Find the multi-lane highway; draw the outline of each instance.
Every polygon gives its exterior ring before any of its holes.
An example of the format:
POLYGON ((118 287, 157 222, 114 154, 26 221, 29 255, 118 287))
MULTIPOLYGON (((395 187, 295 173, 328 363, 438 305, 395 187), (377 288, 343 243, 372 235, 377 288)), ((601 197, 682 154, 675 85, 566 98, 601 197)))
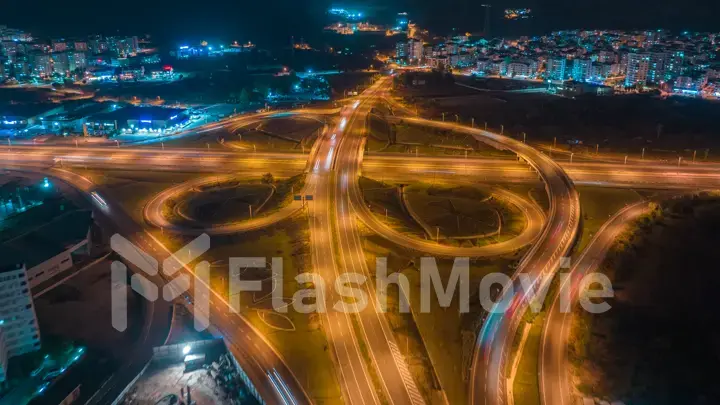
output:
MULTIPOLYGON (((41 146, 24 146, 0 147, 0 160, 19 165, 66 167, 82 167, 102 169, 202 172, 212 173, 231 172, 264 173, 270 170, 278 176, 291 176, 305 169, 309 155, 296 153, 213 151, 179 148, 142 148, 41 146)), ((540 181, 536 173, 526 164, 515 159, 447 157, 404 155, 376 155, 364 156, 362 172, 371 177, 402 181, 411 181, 430 178, 445 179, 465 178, 493 183, 523 183, 540 181)), ((648 162, 642 163, 570 162, 558 162, 563 169, 576 184, 618 187, 657 188, 706 188, 720 186, 720 165, 703 163, 685 165, 681 166, 648 162)))
MULTIPOLYGON (((565 162, 560 164, 547 155, 519 141, 501 135, 455 124, 411 117, 402 119, 413 124, 447 129, 468 134, 478 140, 509 151, 521 159, 488 159, 407 155, 363 156, 366 119, 375 101, 387 95, 389 78, 382 78, 340 111, 337 123, 320 137, 309 155, 294 153, 263 153, 155 147, 86 147, 11 145, 0 149, 0 160, 6 168, 41 171, 68 182, 89 196, 105 223, 161 262, 170 252, 163 244, 132 221, 113 198, 112 191, 99 188, 89 180, 63 169, 74 167, 105 169, 164 170, 202 172, 263 173, 269 171, 282 176, 309 170, 304 194, 313 196, 308 208, 314 271, 325 279, 327 311, 321 316, 346 404, 420 404, 424 401, 395 342, 395 337, 376 299, 357 221, 387 239, 420 252, 442 256, 475 257, 507 253, 532 243, 512 279, 525 272, 537 291, 549 282, 562 258, 569 253, 579 230, 580 207, 574 183, 610 186, 704 188, 720 185, 720 167, 711 164, 675 165, 639 162, 565 162), (473 179, 489 182, 544 182, 551 207, 546 217, 534 204, 516 201, 528 218, 526 231, 511 241, 476 248, 454 247, 413 238, 393 230, 367 208, 358 180, 362 169, 366 175, 406 181, 433 178, 453 181, 473 179), (368 307, 354 315, 331 307, 339 298, 333 285, 347 273, 363 274, 368 280, 359 287, 370 297, 368 307)), ((211 290, 210 312, 214 330, 223 335, 266 403, 291 404, 311 402, 293 374, 265 338, 243 316, 229 312, 228 302, 211 290), (268 375, 277 370, 283 389, 268 375)), ((503 298, 507 311, 488 314, 477 339, 472 365, 469 397, 472 404, 503 405, 507 402, 504 372, 515 330, 525 310, 530 293, 516 289, 505 287, 503 298)), ((541 388, 544 405, 570 404, 569 390, 564 372, 568 316, 556 314, 554 304, 543 337, 541 388)), ((595 237, 572 272, 583 275, 605 251, 624 222, 642 212, 643 206, 635 205, 612 218, 595 237)), ((163 202, 210 179, 198 179, 163 191, 144 208, 145 217, 154 225, 181 233, 194 233, 198 230, 179 229, 162 216, 163 202)), ((131 360, 98 395, 101 401, 110 397, 148 356, 147 348, 158 343, 160 322, 148 323, 145 338, 148 343, 131 360)), ((210 228, 210 232, 235 233, 270 225, 294 213, 299 207, 292 206, 278 214, 243 224, 229 224, 210 228)), ((235 128, 277 113, 268 113, 236 118, 195 130, 196 134, 222 127, 235 128)), ((170 309, 155 305, 149 319, 154 320, 170 309)), ((168 281, 158 277, 160 285, 168 281)))
POLYGON ((352 273, 367 276, 368 280, 361 287, 369 296, 369 306, 358 313, 354 302, 343 301, 342 311, 331 307, 340 300, 334 288, 329 288, 327 299, 329 309, 324 315, 324 325, 328 339, 331 344, 345 401, 349 404, 420 404, 424 402, 396 345, 394 336, 383 314, 377 306, 355 221, 349 196, 352 184, 356 185, 363 137, 364 120, 371 107, 374 94, 383 83, 379 82, 364 92, 355 103, 345 108, 341 113, 339 123, 321 139, 314 161, 311 165, 308 190, 313 196, 313 201, 309 203, 309 212, 314 268, 329 286, 334 286, 337 280, 352 273), (368 348, 365 356, 359 348, 362 341, 368 348), (377 376, 378 388, 373 380, 372 373, 377 376))
POLYGON ((585 275, 596 271, 602 262, 605 255, 615 240, 626 227, 628 223, 638 218, 650 210, 647 201, 641 201, 624 208, 611 217, 601 228, 574 263, 565 284, 560 288, 569 288, 571 295, 570 305, 564 308, 560 301, 560 293, 555 297, 549 310, 544 327, 540 349, 540 368, 539 381, 541 400, 543 405, 571 405, 576 403, 573 397, 573 387, 570 381, 570 366, 568 362, 568 344, 571 321, 573 313, 569 310, 577 299, 580 282, 585 275))
MULTIPOLYGON (((364 275, 368 281, 373 281, 363 249, 356 217, 365 206, 359 184, 360 167, 362 161, 366 119, 377 98, 378 92, 389 84, 389 78, 382 78, 365 91, 358 101, 351 105, 346 125, 341 120, 340 127, 346 126, 343 131, 340 143, 337 149, 334 211, 336 224, 336 233, 338 250, 337 255, 341 266, 349 273, 364 275)), ((367 344, 372 362, 378 371, 380 383, 388 401, 393 404, 423 404, 424 400, 419 391, 404 359, 398 348, 394 334, 378 303, 372 282, 365 282, 363 288, 370 297, 368 306, 357 314, 360 334, 367 344)))

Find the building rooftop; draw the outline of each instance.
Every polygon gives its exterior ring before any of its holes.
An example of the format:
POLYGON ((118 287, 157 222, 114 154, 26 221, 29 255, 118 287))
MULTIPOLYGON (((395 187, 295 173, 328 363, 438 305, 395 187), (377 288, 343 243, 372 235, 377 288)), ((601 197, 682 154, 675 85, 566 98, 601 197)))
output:
POLYGON ((89 103, 86 103, 82 105, 63 113, 56 114, 45 117, 44 120, 49 121, 71 121, 101 113, 111 110, 116 103, 110 102, 98 103, 93 102, 89 103))
MULTIPOLYGON (((75 210, 62 215, 51 222, 9 240, 0 245, 0 269, 19 264, 24 263, 27 268, 31 268, 63 252, 87 237, 89 228, 93 221, 91 210, 75 210)), ((32 208, 21 215, 32 215, 32 208)))
POLYGON ((156 106, 140 107, 131 106, 107 113, 93 114, 92 119, 96 121, 112 121, 116 120, 120 121, 127 120, 169 120, 174 116, 179 114, 186 113, 185 109, 158 107, 156 106))

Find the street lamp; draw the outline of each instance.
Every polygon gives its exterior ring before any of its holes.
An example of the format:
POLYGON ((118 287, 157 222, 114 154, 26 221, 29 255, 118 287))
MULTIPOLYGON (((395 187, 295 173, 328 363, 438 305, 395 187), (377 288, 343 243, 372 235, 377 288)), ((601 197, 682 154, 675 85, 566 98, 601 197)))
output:
POLYGON ((574 152, 571 152, 570 157, 570 163, 572 163, 573 159, 574 152))

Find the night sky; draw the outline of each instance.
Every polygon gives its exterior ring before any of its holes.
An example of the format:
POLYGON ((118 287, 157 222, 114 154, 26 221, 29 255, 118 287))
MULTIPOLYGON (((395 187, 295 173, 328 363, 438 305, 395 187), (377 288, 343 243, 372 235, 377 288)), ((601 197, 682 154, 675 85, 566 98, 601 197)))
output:
MULTIPOLYGON (((95 32, 110 34, 114 32, 125 34, 151 33, 162 41, 206 39, 253 41, 262 45, 289 44, 289 36, 304 37, 311 41, 320 35, 320 28, 328 21, 324 11, 331 5, 352 7, 353 3, 325 0, 276 0, 266 1, 216 0, 193 1, 185 0, 127 0, 119 1, 75 0, 65 3, 54 0, 39 0, 28 2, 17 0, 2 0, 0 24, 27 29, 42 36, 63 35, 80 35, 95 32)), ((720 3, 716 0, 597 0, 580 1, 568 0, 491 0, 494 10, 492 31, 499 35, 518 32, 540 34, 559 29, 586 28, 666 28, 677 30, 720 31, 720 3), (534 10, 535 18, 521 27, 511 26, 501 18, 502 9, 507 7, 529 7, 534 10)), ((398 11, 408 11, 412 19, 440 34, 447 34, 454 27, 460 32, 482 30, 483 20, 482 0, 368 0, 355 3, 369 14, 375 13, 378 17, 391 15, 398 11)))

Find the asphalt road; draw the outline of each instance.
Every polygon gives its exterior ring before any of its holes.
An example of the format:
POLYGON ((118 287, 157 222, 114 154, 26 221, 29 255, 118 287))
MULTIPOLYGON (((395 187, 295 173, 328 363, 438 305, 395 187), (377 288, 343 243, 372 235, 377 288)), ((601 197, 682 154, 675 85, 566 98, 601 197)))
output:
MULTIPOLYGON (((217 173, 230 172, 264 173, 270 171, 279 176, 290 176, 305 170, 307 161, 313 161, 313 155, 294 153, 262 153, 227 151, 212 151, 177 148, 140 148, 90 147, 44 146, 24 146, 0 147, 0 158, 6 162, 21 165, 68 167, 82 167, 102 169, 168 171, 217 173)), ((501 183, 523 183, 540 181, 536 173, 529 169, 528 165, 513 159, 486 159, 455 157, 435 157, 391 154, 385 155, 375 154, 364 157, 362 169, 365 174, 374 178, 417 179, 467 177, 488 182, 501 183)), ((558 162, 575 184, 617 187, 655 188, 696 188, 717 187, 720 183, 720 165, 703 163, 680 165, 634 162, 628 164, 600 162, 558 162)))
MULTIPOLYGON (((382 388, 389 403, 398 405, 403 404, 424 404, 423 398, 419 391, 404 359, 398 348, 394 334, 376 299, 376 294, 372 280, 374 273, 369 271, 355 216, 362 216, 361 209, 365 207, 358 181, 362 162, 366 118, 377 99, 380 90, 388 86, 391 79, 386 77, 380 79, 363 93, 356 104, 351 105, 346 127, 338 136, 341 138, 337 151, 336 163, 337 179, 335 186, 335 212, 337 245, 339 262, 346 272, 364 275, 368 281, 362 285, 370 298, 368 306, 357 314, 359 326, 378 374, 382 388)), ((342 120, 338 129, 343 130, 342 120)))
MULTIPOLYGON (((310 399, 282 358, 261 333, 243 316, 234 312, 227 301, 207 286, 194 286, 192 282, 187 294, 192 298, 197 291, 205 291, 209 299, 209 317, 211 324, 210 329, 214 334, 222 336, 261 396, 270 404, 311 404, 310 399), (280 381, 270 378, 268 372, 277 371, 280 381)), ((88 199, 94 204, 96 215, 104 229, 113 229, 160 263, 172 254, 164 244, 147 232, 130 217, 116 201, 110 191, 99 188, 89 180, 81 176, 63 169, 51 169, 39 171, 44 174, 64 181, 86 194, 88 199), (102 198, 103 204, 90 196, 91 191, 97 193, 102 198)), ((136 346, 136 351, 128 355, 128 362, 103 385, 93 398, 92 404, 110 404, 145 365, 152 355, 152 347, 163 345, 168 333, 171 304, 160 298, 152 305, 141 339, 136 346)), ((154 276, 141 273, 160 287, 170 281, 160 272, 154 276)), ((183 263, 182 271, 194 278, 194 272, 187 263, 183 263)), ((194 305, 181 301, 192 311, 194 305)), ((2 165, 7 169, 18 169, 11 165, 2 165)))
MULTIPOLYGON (((570 327, 573 313, 562 306, 558 294, 550 307, 544 327, 540 350, 540 372, 539 379, 541 400, 544 405, 572 405, 577 403, 573 397, 573 386, 570 380, 570 367, 568 363, 568 346, 570 327)), ((603 261, 605 255, 615 240, 626 228, 627 224, 650 210, 647 201, 642 201, 625 207, 614 215, 604 224, 584 250, 571 269, 567 281, 570 285, 564 285, 560 288, 570 288, 571 295, 570 308, 577 300, 580 282, 586 274, 596 271, 603 261)))
MULTIPOLYGON (((182 194, 188 192, 193 188, 218 182, 224 180, 237 178, 233 175, 227 176, 216 176, 197 178, 177 185, 162 191, 146 204, 143 210, 144 217, 147 222, 155 227, 181 234, 190 235, 198 235, 204 233, 211 235, 223 235, 247 232, 264 228, 285 220, 300 212, 303 206, 302 201, 292 201, 287 205, 267 215, 262 215, 246 220, 221 224, 193 227, 184 226, 168 221, 163 213, 163 208, 168 200, 176 198, 182 194)), ((298 194, 304 193, 302 190, 298 190, 298 194)))

